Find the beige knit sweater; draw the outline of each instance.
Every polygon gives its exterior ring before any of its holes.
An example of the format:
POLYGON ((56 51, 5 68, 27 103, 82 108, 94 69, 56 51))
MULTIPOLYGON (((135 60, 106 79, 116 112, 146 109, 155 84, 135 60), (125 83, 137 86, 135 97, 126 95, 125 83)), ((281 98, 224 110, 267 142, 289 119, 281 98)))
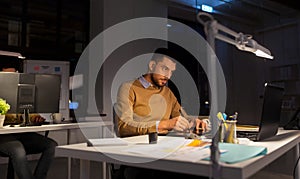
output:
POLYGON ((160 88, 151 86, 145 88, 138 79, 132 81, 126 82, 121 85, 118 92, 117 98, 117 102, 114 109, 116 113, 118 132, 121 137, 125 137, 132 136, 141 135, 153 132, 156 132, 156 125, 157 121, 164 120, 168 120, 172 118, 176 117, 180 115, 180 105, 172 92, 169 88, 165 86, 160 88))

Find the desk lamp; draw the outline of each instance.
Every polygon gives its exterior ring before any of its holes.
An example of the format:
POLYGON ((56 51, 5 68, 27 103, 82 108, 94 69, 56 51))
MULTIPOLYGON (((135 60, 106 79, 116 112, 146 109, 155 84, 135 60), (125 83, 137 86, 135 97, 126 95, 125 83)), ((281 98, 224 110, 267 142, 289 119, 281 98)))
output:
POLYGON ((9 56, 16 57, 21 59, 25 59, 25 57, 20 54, 21 53, 6 51, 0 50, 0 55, 9 56))
POLYGON ((241 33, 241 32, 238 33, 220 24, 209 14, 203 12, 199 12, 197 16, 197 20, 204 26, 205 33, 209 39, 210 37, 209 42, 214 51, 214 42, 213 42, 215 38, 236 46, 239 50, 251 52, 255 54, 256 56, 268 59, 273 59, 273 57, 268 49, 264 47, 259 44, 254 40, 253 40, 251 35, 241 33), (206 21, 202 19, 204 15, 205 17, 206 15, 206 21), (224 35, 228 33, 228 36, 224 35), (219 32, 223 32, 223 34, 221 33, 219 32))
MULTIPOLYGON (((253 40, 251 35, 246 35, 242 33, 238 33, 220 24, 214 19, 212 15, 204 12, 199 12, 197 15, 197 20, 204 26, 204 30, 209 44, 215 52, 215 38, 220 40, 236 46, 239 50, 251 52, 255 54, 256 56, 268 59, 273 59, 273 57, 268 49, 264 47, 259 44, 254 40, 253 40)), ((220 153, 218 146, 218 142, 220 141, 219 137, 218 122, 217 120, 212 120, 212 127, 216 130, 216 134, 212 137, 211 151, 212 173, 212 177, 215 179, 221 178, 221 167, 219 163, 220 153)), ((211 65, 209 70, 213 73, 217 72, 216 71, 215 66, 211 65)), ((211 89, 211 94, 217 94, 216 87, 211 89)), ((216 109, 211 109, 212 114, 217 114, 218 110, 216 109)), ((212 55, 210 60, 216 61, 217 60, 215 55, 212 55)), ((216 97, 211 103, 218 104, 218 100, 216 97)), ((213 85, 216 85, 216 79, 211 79, 213 85)), ((211 117, 214 119, 214 116, 211 117)))

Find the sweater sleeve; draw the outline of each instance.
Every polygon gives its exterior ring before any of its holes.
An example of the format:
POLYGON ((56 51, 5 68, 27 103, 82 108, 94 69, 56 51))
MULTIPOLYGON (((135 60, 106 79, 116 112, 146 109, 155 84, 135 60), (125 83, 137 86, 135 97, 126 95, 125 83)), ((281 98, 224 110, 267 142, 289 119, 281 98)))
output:
POLYGON ((135 100, 135 93, 132 87, 133 83, 127 83, 129 82, 122 84, 119 89, 117 96, 117 102, 115 106, 116 117, 118 133, 120 137, 125 137, 132 136, 141 135, 153 132, 156 132, 156 121, 149 121, 143 122, 136 120, 134 120, 134 116, 133 107, 135 100))
POLYGON ((180 112, 181 106, 178 101, 177 99, 171 90, 170 91, 170 97, 171 95, 170 99, 172 100, 170 100, 172 104, 172 107, 171 114, 170 118, 172 118, 180 116, 180 112))

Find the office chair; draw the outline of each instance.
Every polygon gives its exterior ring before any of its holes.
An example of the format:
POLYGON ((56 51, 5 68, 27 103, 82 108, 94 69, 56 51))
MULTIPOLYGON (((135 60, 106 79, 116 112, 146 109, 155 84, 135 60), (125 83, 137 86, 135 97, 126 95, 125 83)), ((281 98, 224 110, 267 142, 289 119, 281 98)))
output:
POLYGON ((114 132, 117 137, 120 137, 118 129, 118 117, 115 110, 116 104, 115 102, 113 105, 113 118, 114 132))
MULTIPOLYGON (((9 158, 7 170, 7 179, 14 179, 14 170, 12 162, 10 158, 9 158)), ((8 155, 0 153, 0 156, 3 157, 10 157, 8 155)))
MULTIPOLYGON (((124 174, 122 166, 115 164, 111 163, 109 166, 110 168, 111 178, 114 179, 123 179, 124 177, 123 172, 124 174)), ((117 103, 114 103, 112 109, 113 107, 113 118, 114 132, 117 137, 120 137, 118 129, 118 117, 115 110, 116 104, 117 103)))
MULTIPOLYGON (((15 177, 15 173, 13 165, 11 158, 9 158, 7 169, 7 179, 14 179, 15 177)), ((9 157, 8 155, 1 153, 0 152, 0 157, 9 157)), ((45 131, 45 136, 48 137, 49 131, 45 131)))
POLYGON ((300 108, 296 110, 296 111, 289 122, 283 127, 286 130, 300 130, 300 108))

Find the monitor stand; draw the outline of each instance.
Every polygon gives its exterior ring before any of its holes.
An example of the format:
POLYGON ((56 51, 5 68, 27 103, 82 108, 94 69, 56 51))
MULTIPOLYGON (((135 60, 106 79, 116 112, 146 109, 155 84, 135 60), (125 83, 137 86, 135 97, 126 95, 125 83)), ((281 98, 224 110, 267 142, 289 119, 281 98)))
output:
POLYGON ((25 110, 24 108, 24 112, 23 115, 24 113, 24 118, 22 124, 21 122, 20 127, 32 126, 30 125, 32 125, 30 119, 29 110, 27 107, 25 110))

